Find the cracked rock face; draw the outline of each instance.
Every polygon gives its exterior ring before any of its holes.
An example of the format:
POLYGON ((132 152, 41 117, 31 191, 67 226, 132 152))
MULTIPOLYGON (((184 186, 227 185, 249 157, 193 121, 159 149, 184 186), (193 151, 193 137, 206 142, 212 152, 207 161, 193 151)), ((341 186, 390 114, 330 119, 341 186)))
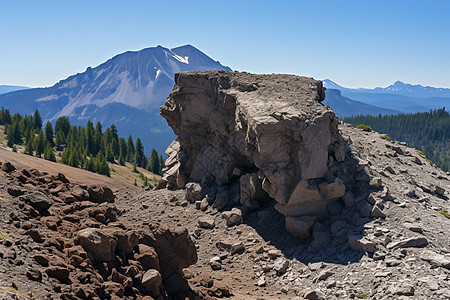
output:
MULTIPOLYGON (((324 89, 321 82, 311 78, 288 75, 257 75, 246 73, 219 71, 184 72, 176 75, 174 89, 161 109, 161 113, 178 137, 167 150, 168 158, 161 185, 171 189, 185 188, 186 183, 197 183, 203 194, 198 200, 205 196, 216 201, 220 200, 220 207, 243 205, 250 209, 257 209, 261 202, 271 198, 277 202, 276 209, 288 218, 307 216, 322 218, 328 217, 328 205, 345 194, 346 186, 353 180, 346 177, 344 168, 348 146, 343 140, 337 128, 338 120, 332 110, 320 103, 324 98, 324 89)), ((294 222, 287 229, 295 233, 294 222)))

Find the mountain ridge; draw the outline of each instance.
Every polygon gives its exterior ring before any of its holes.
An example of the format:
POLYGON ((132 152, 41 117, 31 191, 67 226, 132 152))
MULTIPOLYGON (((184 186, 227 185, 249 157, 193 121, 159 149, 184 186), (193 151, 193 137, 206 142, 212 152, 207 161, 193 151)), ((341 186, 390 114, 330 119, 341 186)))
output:
POLYGON ((220 64, 190 44, 170 49, 160 46, 147 48, 137 51, 129 51, 118 54, 95 67, 87 67, 84 72, 75 74, 59 81, 51 87, 27 89, 0 95, 0 105, 12 111, 30 115, 38 108, 44 121, 53 121, 62 116, 68 116, 74 125, 85 125, 86 120, 84 115, 91 115, 93 119, 103 120, 105 126, 109 126, 116 120, 122 120, 120 124, 114 124, 121 127, 123 136, 131 134, 136 138, 136 132, 145 132, 147 136, 141 136, 145 149, 150 152, 154 146, 158 152, 163 153, 174 137, 170 129, 162 123, 159 114, 159 106, 163 104, 173 87, 175 73, 196 70, 232 70, 228 67, 220 64), (122 119, 128 115, 140 116, 137 120, 122 119), (116 103, 124 104, 122 110, 118 110, 116 103))

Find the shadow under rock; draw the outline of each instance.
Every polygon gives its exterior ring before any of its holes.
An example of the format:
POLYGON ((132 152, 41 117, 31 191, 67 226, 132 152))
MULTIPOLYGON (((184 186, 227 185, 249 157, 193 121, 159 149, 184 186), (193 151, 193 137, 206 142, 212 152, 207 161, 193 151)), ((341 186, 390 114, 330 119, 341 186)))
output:
POLYGON ((363 257, 364 253, 350 249, 348 246, 348 237, 352 235, 364 235, 364 224, 370 222, 372 218, 357 219, 356 223, 345 221, 346 217, 353 213, 352 209, 344 209, 339 216, 334 216, 322 222, 316 222, 312 231, 314 237, 304 240, 292 236, 285 228, 285 217, 278 212, 274 207, 276 201, 271 201, 256 211, 250 212, 244 222, 245 223, 255 229, 264 240, 279 249, 284 256, 289 259, 295 259, 305 264, 321 262, 339 264, 344 265, 357 262, 363 257))

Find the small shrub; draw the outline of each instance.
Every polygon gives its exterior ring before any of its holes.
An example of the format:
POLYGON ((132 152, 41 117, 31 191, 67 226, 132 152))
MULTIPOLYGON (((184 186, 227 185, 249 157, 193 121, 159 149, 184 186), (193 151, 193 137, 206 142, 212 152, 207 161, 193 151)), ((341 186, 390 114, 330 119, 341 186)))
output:
POLYGON ((361 129, 364 131, 369 132, 373 131, 372 130, 372 128, 368 126, 361 124, 360 124, 356 126, 356 128, 361 129))
POLYGON ((444 215, 444 216, 450 219, 450 213, 447 211, 440 211, 438 212, 444 215))
POLYGON ((362 299, 367 297, 367 294, 359 294, 359 293, 355 295, 356 297, 357 298, 362 299))
POLYGON ((391 141, 391 138, 387 135, 384 135, 380 136, 380 138, 386 140, 387 141, 391 141))
POLYGON ((14 145, 12 150, 13 152, 17 152, 17 147, 14 145))
POLYGON ((423 151, 419 150, 416 150, 417 153, 424 157, 426 157, 423 151))

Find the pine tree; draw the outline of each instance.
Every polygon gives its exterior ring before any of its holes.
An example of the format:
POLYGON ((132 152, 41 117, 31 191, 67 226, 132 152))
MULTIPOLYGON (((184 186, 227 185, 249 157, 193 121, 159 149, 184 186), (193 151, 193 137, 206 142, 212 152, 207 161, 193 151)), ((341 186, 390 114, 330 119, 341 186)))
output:
POLYGON ((163 172, 162 171, 165 165, 165 164, 162 154, 159 159, 160 159, 160 170, 159 174, 162 175, 163 172))
POLYGON ((54 144, 53 135, 54 135, 53 130, 52 123, 48 121, 46 124, 45 129, 45 136, 47 140, 50 144, 51 148, 52 147, 56 144, 54 144))
POLYGON ((49 160, 55 162, 56 162, 56 159, 53 148, 51 147, 49 142, 47 142, 44 152, 44 159, 49 160))
POLYGON ((60 131, 56 131, 56 145, 58 149, 58 150, 62 150, 63 146, 66 142, 66 140, 64 134, 62 130, 58 130, 60 131))
POLYGON ((45 148, 45 144, 43 132, 41 131, 39 131, 39 133, 35 143, 36 155, 37 157, 41 157, 41 156, 44 152, 45 148))
POLYGON ((120 139, 119 137, 119 156, 121 151, 124 160, 128 159, 127 158, 127 145, 125 139, 121 137, 120 139))
POLYGON ((59 130, 60 131, 61 131, 64 137, 65 139, 69 133, 69 131, 71 127, 70 121, 69 121, 68 117, 60 117, 56 120, 55 125, 55 136, 59 130))
POLYGON ((157 151, 153 148, 152 151, 149 161, 148 165, 147 166, 147 170, 152 172, 156 174, 160 174, 160 162, 157 151))
POLYGON ((127 140, 127 150, 126 161, 131 162, 133 162, 133 160, 135 157, 135 149, 132 136, 130 134, 127 140))
POLYGON ((42 128, 42 119, 38 110, 36 109, 33 116, 33 125, 35 129, 41 130, 42 128))
POLYGON ((119 165, 124 166, 125 164, 124 155, 123 157, 122 150, 120 150, 120 152, 118 160, 119 165))
POLYGON ((114 163, 114 154, 112 148, 112 140, 111 142, 107 148, 107 151, 106 160, 111 163, 114 163))
POLYGON ((144 153, 144 148, 140 139, 141 138, 137 138, 136 140, 135 149, 135 159, 137 166, 144 168, 147 166, 147 159, 144 153))
POLYGON ((32 157, 34 150, 34 146, 33 148, 34 142, 34 137, 33 139, 34 134, 34 132, 32 137, 31 135, 27 142, 25 149, 25 154, 31 155, 32 157))

